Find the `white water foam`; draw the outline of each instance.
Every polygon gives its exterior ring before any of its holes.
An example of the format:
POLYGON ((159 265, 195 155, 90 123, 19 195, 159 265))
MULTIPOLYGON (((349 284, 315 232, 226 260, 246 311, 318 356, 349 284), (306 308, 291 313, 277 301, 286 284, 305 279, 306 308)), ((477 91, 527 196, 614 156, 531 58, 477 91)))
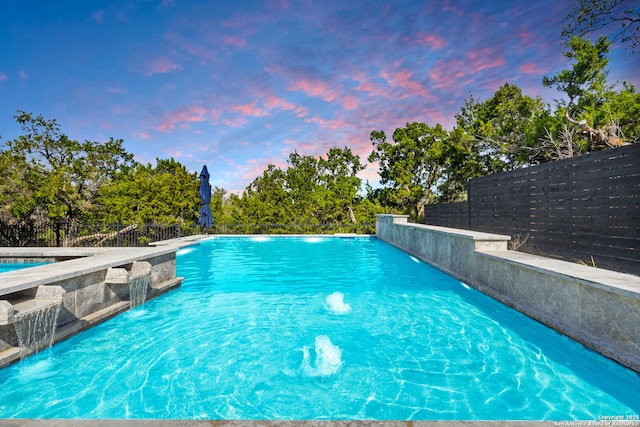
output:
POLYGON ((326 297, 326 304, 329 310, 330 311, 337 314, 343 314, 348 313, 351 309, 351 305, 344 303, 344 294, 340 292, 335 292, 330 295, 326 297))
POLYGON ((320 335, 315 338, 315 362, 313 367, 311 363, 311 357, 308 346, 303 347, 303 355, 302 368, 306 374, 313 377, 318 376, 329 376, 338 372, 343 364, 341 358, 342 352, 340 348, 334 345, 326 335, 320 335))
POLYGON ((307 237, 303 238, 303 240, 308 243, 318 243, 324 241, 325 239, 321 237, 307 237))
POLYGON ((271 238, 266 236, 253 236, 255 237, 251 237, 250 240, 256 242, 266 242, 271 240, 271 238))
POLYGON ((41 359, 43 360, 38 360, 32 363, 26 363, 21 366, 20 371, 20 381, 26 383, 36 380, 41 380, 55 376, 59 372, 54 368, 55 366, 51 359, 41 359))

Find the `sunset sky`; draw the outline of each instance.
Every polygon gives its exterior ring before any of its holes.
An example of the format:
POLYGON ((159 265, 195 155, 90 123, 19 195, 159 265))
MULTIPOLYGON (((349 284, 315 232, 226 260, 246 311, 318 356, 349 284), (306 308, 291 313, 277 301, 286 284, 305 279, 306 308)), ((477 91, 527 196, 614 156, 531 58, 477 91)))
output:
MULTIPOLYGON (((332 147, 349 147, 365 161, 372 148, 369 138, 371 130, 385 130, 388 136, 408 122, 442 123, 449 130, 469 93, 485 100, 506 82, 518 85, 529 96, 541 96, 549 102, 562 95, 543 87, 540 80, 570 66, 562 55, 564 48, 559 36, 571 2, 559 0, 511 1, 461 0, 439 1, 251 0, 1 0, 0 25, 0 145, 22 133, 13 117, 18 109, 58 121, 63 133, 76 140, 106 141, 110 137, 125 139, 124 147, 143 163, 173 157, 196 173, 206 164, 211 174, 211 184, 232 191, 242 190, 271 163, 284 168, 290 152, 316 156, 325 154, 332 147)), ((611 47, 610 80, 623 78, 640 86, 640 51, 633 54, 617 43, 611 47)), ((361 176, 374 184, 377 180, 377 166, 371 165, 361 176)))

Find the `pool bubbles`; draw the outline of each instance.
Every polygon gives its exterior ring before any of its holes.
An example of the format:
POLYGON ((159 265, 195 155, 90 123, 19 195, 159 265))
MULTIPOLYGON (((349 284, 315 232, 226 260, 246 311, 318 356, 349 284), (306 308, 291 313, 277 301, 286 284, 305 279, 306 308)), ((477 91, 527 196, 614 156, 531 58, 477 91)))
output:
POLYGON ((178 256, 180 256, 188 254, 194 251, 194 248, 190 247, 191 248, 183 248, 178 250, 176 254, 178 256))
POLYGON ((339 314, 343 314, 348 313, 351 309, 351 305, 344 303, 344 294, 340 292, 335 292, 330 295, 326 297, 326 305, 329 310, 333 313, 339 314))
POLYGON ((303 355, 302 368, 305 374, 313 377, 320 376, 329 376, 338 372, 342 365, 342 353, 341 349, 333 344, 328 336, 324 335, 320 335, 315 338, 315 362, 312 367, 310 351, 308 346, 302 347, 303 355))

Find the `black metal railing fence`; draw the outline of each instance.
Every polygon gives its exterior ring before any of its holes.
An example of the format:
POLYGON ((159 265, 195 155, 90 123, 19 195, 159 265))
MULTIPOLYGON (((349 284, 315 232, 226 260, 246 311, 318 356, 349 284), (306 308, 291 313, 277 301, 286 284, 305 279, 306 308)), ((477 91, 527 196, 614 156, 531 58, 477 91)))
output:
POLYGON ((198 234, 228 234, 232 235, 255 234, 279 234, 283 235, 302 234, 375 234, 375 224, 368 223, 344 224, 329 223, 325 224, 217 224, 205 230, 196 224, 126 224, 122 223, 110 224, 90 224, 82 223, 68 224, 60 222, 24 222, 17 224, 6 224, 0 221, 0 246, 5 247, 142 247, 154 242, 198 234))

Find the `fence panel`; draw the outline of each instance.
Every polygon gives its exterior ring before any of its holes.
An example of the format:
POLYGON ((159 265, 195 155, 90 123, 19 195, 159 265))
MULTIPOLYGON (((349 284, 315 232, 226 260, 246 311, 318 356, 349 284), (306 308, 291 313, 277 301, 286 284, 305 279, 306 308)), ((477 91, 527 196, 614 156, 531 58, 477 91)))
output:
POLYGON ((441 225, 454 228, 467 229, 469 228, 469 204, 466 202, 445 203, 435 204, 429 204, 425 206, 425 217, 430 225, 441 225))
MULTIPOLYGON (((468 188, 469 218, 466 228, 474 230, 522 237, 528 236, 524 250, 640 275, 640 143, 598 152, 591 154, 470 180, 468 188)), ((434 225, 459 227, 461 217, 455 213, 456 207, 433 208, 427 205, 425 222, 434 225), (431 216, 431 211, 447 212, 447 208, 453 212, 450 217, 438 214, 431 216)))

